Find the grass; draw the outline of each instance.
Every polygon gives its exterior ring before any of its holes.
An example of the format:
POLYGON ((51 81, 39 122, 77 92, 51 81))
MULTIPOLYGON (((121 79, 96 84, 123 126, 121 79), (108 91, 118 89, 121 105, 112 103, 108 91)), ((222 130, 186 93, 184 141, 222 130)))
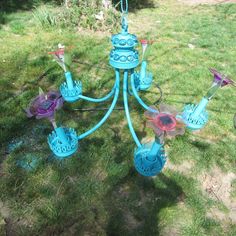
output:
MULTIPOLYGON (((4 15, 0 31, 0 41, 2 45, 0 69, 2 73, 0 81, 1 94, 0 113, 1 169, 0 190, 0 234, 33 235, 189 235, 235 235, 236 229, 233 222, 212 217, 208 214, 212 206, 221 209, 227 215, 228 210, 221 201, 214 199, 202 190, 202 184, 198 177, 217 166, 224 172, 235 172, 236 135, 233 126, 233 116, 235 112, 235 91, 231 88, 222 89, 209 105, 210 121, 203 131, 195 134, 188 132, 183 136, 168 141, 166 146, 170 162, 177 167, 185 161, 194 163, 190 172, 169 169, 165 169, 163 173, 154 178, 144 178, 135 171, 133 165, 133 152, 135 147, 125 122, 123 113, 116 111, 101 129, 91 136, 81 142, 79 152, 71 158, 61 162, 54 160, 45 139, 51 131, 50 124, 45 120, 28 119, 22 110, 37 93, 39 86, 45 90, 58 88, 64 79, 61 71, 47 55, 60 42, 72 47, 70 52, 76 62, 72 65, 73 76, 83 82, 84 93, 90 96, 100 96, 107 93, 114 83, 114 71, 106 65, 111 46, 108 36, 98 34, 82 34, 71 28, 41 28, 33 17, 31 11, 20 11, 4 15), (35 171, 27 172, 17 167, 15 161, 27 155, 33 155, 39 159, 40 165, 35 171)), ((142 38, 148 37, 156 40, 149 53, 149 67, 155 75, 155 80, 164 91, 164 103, 172 104, 180 110, 186 103, 199 101, 204 94, 212 79, 207 67, 214 67, 233 77, 236 72, 234 64, 235 56, 236 5, 228 4, 191 7, 173 0, 157 1, 158 7, 141 9, 130 14, 130 31, 142 38), (194 49, 189 49, 188 44, 194 45, 194 49)), ((103 117, 104 112, 78 112, 71 109, 96 106, 80 100, 77 104, 66 104, 57 114, 58 123, 75 128, 79 134, 87 130, 103 117)), ((149 138, 154 136, 144 124, 143 111, 131 97, 131 112, 139 138, 149 138)), ((141 94, 145 101, 152 103, 158 95, 153 87, 150 93, 141 94)), ((235 182, 230 197, 235 198, 235 182)), ((122 106, 121 95, 117 105, 122 106)), ((102 103, 101 107, 108 106, 102 103)))

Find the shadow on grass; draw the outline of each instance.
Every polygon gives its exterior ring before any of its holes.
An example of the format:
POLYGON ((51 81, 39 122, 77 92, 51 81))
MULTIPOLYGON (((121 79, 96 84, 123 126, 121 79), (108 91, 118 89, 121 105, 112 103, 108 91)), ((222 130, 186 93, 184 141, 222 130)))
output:
MULTIPOLYGON (((154 179, 141 176, 132 168, 126 176, 113 186, 115 187, 107 194, 104 203, 109 214, 109 219, 106 230, 107 235, 117 236, 120 235, 153 235, 157 236, 160 235, 160 229, 158 224, 159 220, 159 214, 161 209, 175 205, 183 194, 182 188, 174 181, 163 174, 160 174, 154 179)), ((114 180, 108 180, 108 182, 114 182, 114 180)))
MULTIPOLYGON (((133 12, 140 9, 147 8, 152 8, 156 7, 156 3, 155 5, 154 0, 144 0, 146 1, 140 0, 130 0, 128 1, 129 7, 129 11, 132 12, 133 12)), ((117 10, 120 10, 120 3, 119 5, 120 0, 112 0, 112 3, 117 6, 117 10)))
POLYGON ((9 0, 5 1, 3 0, 3 1, 0 6, 0 10, 3 12, 7 12, 8 13, 14 12, 20 10, 29 10, 33 8, 36 5, 40 3, 46 3, 51 2, 59 4, 63 3, 63 0, 9 0))
MULTIPOLYGON (((17 151, 26 153, 32 150, 42 154, 43 161, 37 170, 31 173, 26 173, 15 166, 15 161, 18 157, 17 152, 9 157, 8 164, 12 169, 5 175, 3 195, 17 202, 30 204, 34 215, 38 219, 34 229, 21 225, 16 225, 16 231, 24 231, 26 235, 35 235, 35 231, 40 232, 44 235, 59 235, 76 224, 76 232, 69 235, 79 235, 79 232, 87 231, 86 224, 90 231, 95 231, 98 236, 99 227, 94 226, 99 221, 96 217, 97 213, 93 209, 103 212, 103 206, 109 214, 108 222, 100 223, 109 235, 137 235, 141 231, 145 235, 158 235, 159 231, 157 223, 160 210, 177 202, 182 190, 174 181, 162 175, 157 177, 157 186, 153 180, 139 176, 133 169, 122 179, 120 172, 114 172, 114 177, 109 177, 104 181, 98 181, 96 170, 100 159, 103 163, 102 173, 106 167, 119 168, 121 163, 125 172, 127 167, 127 153, 132 153, 134 144, 130 136, 126 142, 122 139, 120 125, 124 118, 124 113, 119 112, 107 121, 107 125, 112 124, 112 132, 105 133, 104 138, 93 138, 92 136, 81 142, 79 151, 73 158, 66 160, 60 165, 56 161, 50 162, 47 157, 50 152, 46 140, 47 135, 51 130, 50 124, 46 121, 28 120, 22 112, 20 118, 15 117, 15 123, 6 122, 7 126, 4 131, 8 134, 2 139, 5 143, 16 137, 27 136, 25 147, 17 151), (99 192, 96 187, 110 186, 106 192, 99 192), (38 205, 33 202, 39 199, 44 199, 44 203, 38 205), (104 155, 104 148, 108 149, 108 153, 104 155), (41 181, 41 177, 47 179, 47 181, 41 181), (37 176, 38 186, 34 180, 37 176), (43 122, 43 128, 38 124, 43 122), (127 185, 129 190, 123 190, 127 185), (102 204, 98 204, 100 197, 102 204), (111 164, 113 157, 115 163, 111 164), (108 136, 113 132, 113 137, 108 136)), ((66 120, 73 119, 76 123, 76 130, 82 133, 97 123, 104 115, 106 111, 91 113, 79 113, 77 117, 71 109, 78 107, 99 106, 81 100, 78 104, 68 105, 57 113, 58 122, 66 125, 66 120)), ((107 94, 103 89, 112 87, 115 80, 113 72, 104 79, 106 71, 100 75, 103 79, 96 84, 96 91, 94 84, 86 85, 85 94, 92 97, 103 96, 99 93, 107 94)), ((48 75, 46 81, 39 77, 35 84, 29 84, 24 90, 34 89, 42 81, 45 88, 59 81, 51 81, 56 72, 48 75)), ((34 61, 31 66, 46 65, 44 57, 34 61)), ((121 92, 117 106, 123 105, 121 92)), ((105 103, 99 105, 109 107, 112 99, 105 103)), ((145 124, 139 135, 145 135, 145 124)), ((138 109, 142 109, 134 101, 138 109)), ((90 65, 89 70, 95 68, 90 65)), ((96 75, 99 70, 94 70, 96 75)), ((127 134, 129 128, 125 127, 126 130, 127 134)), ((9 220, 8 225, 13 225, 9 220)), ((85 68, 81 73, 89 69, 85 68)))
MULTIPOLYGON (((33 203, 34 214, 37 219, 38 223, 33 230, 29 227, 24 226, 17 224, 13 227, 15 219, 8 221, 7 226, 9 226, 8 232, 13 232, 11 230, 27 232, 25 235, 33 235, 37 227, 41 235, 57 235, 69 232, 75 226, 74 232, 69 235, 76 235, 89 231, 96 232, 100 230, 98 226, 92 229, 92 225, 100 224, 96 215, 100 215, 105 207, 107 218, 107 222, 100 223, 108 235, 159 235, 158 216, 161 209, 175 205, 182 194, 182 189, 171 179, 161 174, 154 179, 142 177, 132 168, 125 177, 121 177, 119 173, 108 177, 104 182, 98 180, 96 171, 95 167, 104 153, 103 148, 109 141, 102 138, 96 138, 90 137, 84 141, 81 142, 79 152, 73 158, 66 160, 62 163, 55 161, 50 162, 46 159, 35 173, 26 173, 13 166, 16 156, 11 158, 11 175, 6 176, 5 185, 5 194, 13 199, 17 196, 18 200, 24 202, 32 202, 32 199, 37 199, 38 196, 51 204, 50 208, 46 205, 35 206, 33 203), (44 182, 40 185, 36 187, 31 178, 41 174, 45 177, 45 168, 54 176, 49 182, 44 182), (106 192, 102 193, 97 192, 96 187, 99 186, 110 186, 106 192), (90 199, 97 198, 96 204, 90 199), (17 188, 7 187, 17 185, 17 188), (78 202, 82 204, 78 207, 78 202), (102 203, 99 202, 102 197, 102 203), (87 206, 83 209, 83 205, 87 206)), ((133 142, 130 137, 128 142, 122 142, 121 134, 122 130, 112 126, 113 135, 110 136, 110 147, 115 147, 108 153, 109 159, 104 161, 106 167, 112 165, 118 168, 118 164, 127 165, 127 153, 131 153, 133 149, 133 142), (114 157, 115 165, 107 162, 113 162, 110 157, 114 157)), ((31 131, 32 136, 27 135, 30 142, 26 143, 29 152, 32 148, 46 156, 50 151, 46 143, 46 136, 51 126, 46 121, 42 131, 39 126, 31 131), (37 134, 39 139, 35 148, 31 142, 35 140, 37 134)), ((87 129, 86 125, 95 123, 103 117, 104 112, 99 112, 92 115, 82 113, 78 120, 78 126, 87 129)), ((74 112, 68 112, 68 117, 61 116, 66 112, 61 110, 59 120, 74 118, 74 112)), ((111 122, 120 122, 124 116, 119 113, 111 122)), ((37 121, 32 120, 32 123, 27 127, 28 133, 37 121)), ((107 86, 110 77, 102 81, 102 86, 107 86)), ((81 101, 81 106, 85 106, 87 102, 81 101)), ((86 91, 90 94, 94 91, 90 89, 86 91)), ((145 125, 141 132, 145 132, 145 125)), ((123 99, 121 95, 119 102, 123 99)))
POLYGON ((201 141, 190 141, 190 144, 194 146, 203 152, 209 150, 211 146, 211 144, 201 141))
MULTIPOLYGON (((36 123, 43 122, 41 121, 33 121, 36 119, 31 119, 27 118, 24 109, 28 107, 30 100, 37 96, 37 93, 29 98, 26 102, 24 101, 32 92, 36 90, 40 87, 45 88, 45 91, 54 90, 58 90, 60 86, 54 85, 54 89, 50 89, 53 84, 57 81, 60 75, 61 81, 63 81, 61 74, 56 69, 55 65, 51 66, 47 64, 48 58, 43 56, 33 61, 27 61, 28 65, 30 68, 42 66, 46 68, 35 80, 31 80, 24 82, 20 89, 19 87, 13 86, 13 83, 7 80, 1 82, 0 87, 7 86, 10 91, 6 91, 5 93, 1 94, 0 99, 1 103, 0 106, 2 113, 5 118, 2 122, 2 129, 0 133, 0 146, 4 145, 10 141, 18 136, 22 136, 29 127, 31 122, 36 123), (15 116, 11 116, 11 123, 8 117, 12 112, 13 107, 15 110, 15 116)), ((111 81, 116 79, 111 77, 100 82, 99 85, 102 88, 107 88, 107 91, 112 88, 113 84, 106 85, 111 81)), ((92 87, 88 87, 83 94, 92 97, 96 97, 100 90, 97 90, 92 87)), ((96 68, 95 72, 95 76, 100 72, 99 67, 93 64, 89 64, 89 65, 82 69, 82 72, 96 68)), ((81 107, 87 107, 89 106, 100 107, 96 104, 90 104, 84 100, 80 100, 79 105, 81 107)), ((65 106, 65 111, 71 112, 72 115, 74 115, 73 111, 69 110, 70 106, 65 106)), ((77 74, 72 72, 73 76, 75 75, 75 80, 81 79, 76 75, 77 74)), ((110 101, 104 105, 104 103, 100 106, 109 106, 110 101)), ((106 57, 101 59, 102 62, 106 60, 106 57)), ((108 72, 106 71, 102 74, 102 77, 108 72)), ((82 57, 81 53, 76 56, 82 57)), ((101 111, 101 119, 103 113, 101 111)), ((105 90, 104 94, 108 93, 105 90)), ((94 122, 92 119, 90 123, 94 122)), ((78 103, 74 105, 76 106, 78 105, 78 103)))
MULTIPOLYGON (((0 6, 0 11, 3 12, 9 13, 14 12, 20 10, 31 10, 35 6, 38 4, 43 3, 47 3, 52 2, 52 3, 60 5, 64 3, 64 0, 8 0, 6 1, 2 1, 1 5, 0 6)), ((130 11, 134 11, 138 9, 147 8, 151 8, 155 7, 154 1, 152 0, 144 0, 146 1, 138 0, 129 0, 129 9, 130 11)), ((119 5, 120 0, 112 0, 112 2, 115 6, 116 5, 118 4, 118 7, 116 8, 120 9, 120 3, 119 5)))

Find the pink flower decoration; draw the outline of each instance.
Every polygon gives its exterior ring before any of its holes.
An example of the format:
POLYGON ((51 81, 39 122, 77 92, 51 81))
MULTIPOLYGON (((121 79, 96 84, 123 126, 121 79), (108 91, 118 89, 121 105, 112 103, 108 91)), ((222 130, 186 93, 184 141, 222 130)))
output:
POLYGON ((28 117, 33 117, 34 115, 37 119, 46 118, 52 119, 54 118, 54 114, 56 110, 62 107, 63 103, 63 99, 60 93, 55 91, 51 91, 46 94, 42 94, 33 99, 28 109, 26 109, 26 112, 28 117))
POLYGON ((142 39, 140 41, 142 45, 145 45, 152 44, 156 41, 154 40, 152 40, 142 39))
POLYGON ((148 44, 148 40, 143 39, 141 40, 140 41, 142 45, 147 45, 148 44))
POLYGON ((56 50, 58 51, 48 52, 48 54, 53 55, 58 55, 56 56, 64 55, 64 48, 59 48, 61 49, 56 50))
POLYGON ((143 40, 140 40, 142 47, 142 60, 144 60, 144 56, 148 46, 148 44, 151 44, 155 41, 151 40, 141 39, 143 40))
POLYGON ((58 44, 58 50, 53 52, 49 52, 48 54, 50 54, 54 57, 55 61, 59 64, 64 71, 65 73, 67 70, 65 59, 65 46, 61 45, 63 44, 58 44))
POLYGON ((56 60, 58 63, 64 63, 65 54, 65 50, 64 48, 60 48, 56 51, 50 52, 47 54, 53 55, 53 56, 56 60))
MULTIPOLYGON (((183 135, 185 131, 185 125, 178 119, 175 117, 179 114, 178 113, 175 108, 172 107, 167 105, 161 104, 160 107, 160 112, 154 113, 156 112, 145 111, 145 115, 148 120, 148 127, 152 128, 154 132, 158 137, 163 135, 168 136, 174 137, 178 135, 183 135)), ((153 109, 159 111, 154 107, 150 107, 153 109)))
POLYGON ((221 74, 216 70, 212 68, 209 69, 210 71, 214 76, 213 84, 214 83, 221 85, 221 87, 228 86, 226 85, 231 85, 236 86, 236 82, 232 80, 228 77, 222 74, 221 74))

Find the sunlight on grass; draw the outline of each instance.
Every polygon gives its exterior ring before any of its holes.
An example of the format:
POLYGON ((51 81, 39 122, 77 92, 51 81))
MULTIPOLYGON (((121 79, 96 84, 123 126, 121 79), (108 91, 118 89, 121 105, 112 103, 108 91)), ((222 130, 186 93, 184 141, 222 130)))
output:
MULTIPOLYGON (((47 52, 54 50, 59 42, 71 47, 70 52, 74 61, 71 70, 75 79, 82 80, 84 94, 95 97, 107 93, 114 83, 114 71, 108 65, 108 57, 111 46, 109 39, 106 34, 98 36, 94 33, 84 35, 75 28, 55 27, 42 28, 34 19, 31 11, 20 11, 6 14, 0 18, 0 41, 1 45, 0 68, 1 72, 0 87, 2 91, 0 95, 1 150, 0 173, 0 232, 15 232, 19 235, 187 235, 235 235, 236 229, 223 202, 211 199, 201 188, 200 175, 208 173, 215 166, 220 167, 224 173, 231 172, 235 173, 236 133, 233 127, 233 116, 235 112, 235 89, 226 88, 219 92, 209 105, 210 120, 205 129, 197 133, 186 131, 185 135, 166 142, 170 164, 176 165, 176 169, 166 168, 163 173, 153 178, 144 178, 136 173, 133 166, 133 152, 135 147, 125 122, 123 112, 115 111, 103 127, 96 133, 79 143, 79 151, 71 158, 60 162, 55 160, 48 147, 46 139, 51 130, 49 122, 40 120, 28 119, 23 110, 28 104, 32 97, 37 96, 39 86, 44 90, 57 89, 64 79, 62 71, 57 67, 47 52), (18 159, 28 154, 36 156, 39 160, 39 167, 33 171, 24 171, 16 165, 18 159), (214 207, 223 212, 229 219, 225 221, 207 216, 209 209, 214 207), (184 161, 191 164, 188 172, 177 169, 184 161), (9 151, 9 144, 14 144, 14 150, 9 151), (8 210, 8 216, 4 215, 4 209, 8 210), (2 202, 6 208, 1 207, 2 202)), ((236 73, 235 60, 236 4, 205 5, 189 6, 174 0, 162 1, 155 1, 155 8, 149 7, 132 12, 129 17, 131 33, 137 33, 140 39, 147 38, 156 40, 149 51, 149 69, 153 71, 155 82, 160 85, 164 93, 163 102, 176 106, 180 111, 185 103, 198 103, 213 79, 207 68, 214 67, 233 78, 236 73)), ((80 112, 72 109, 97 106, 83 101, 72 104, 65 104, 64 108, 58 112, 56 116, 59 123, 76 129, 81 134, 90 128, 103 117, 105 111, 93 112, 80 112)), ((131 113, 139 138, 153 138, 153 133, 145 126, 143 111, 131 96, 130 101, 131 113)), ((151 92, 143 93, 142 98, 151 104, 158 98, 157 89, 152 88, 151 92)), ((235 198, 235 180, 230 194, 235 198)), ((122 106, 121 95, 117 106, 122 106)), ((102 104, 101 108, 109 105, 102 104)))

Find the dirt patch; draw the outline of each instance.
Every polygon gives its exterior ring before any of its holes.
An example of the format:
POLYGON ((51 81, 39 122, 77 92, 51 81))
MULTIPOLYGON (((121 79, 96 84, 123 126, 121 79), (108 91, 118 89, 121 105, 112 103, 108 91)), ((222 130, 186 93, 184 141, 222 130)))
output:
POLYGON ((139 221, 134 217, 132 213, 128 211, 124 211, 124 215, 126 224, 127 224, 129 229, 132 230, 133 230, 139 227, 143 222, 144 221, 139 221))
POLYGON ((179 236, 183 235, 182 232, 183 228, 187 227, 192 224, 193 224, 192 209, 187 207, 184 202, 178 202, 176 208, 174 209, 169 209, 170 212, 172 212, 173 216, 172 220, 167 220, 164 224, 160 226, 161 228, 160 235, 163 236, 179 236))
POLYGON ((120 186, 118 191, 119 195, 123 197, 124 198, 128 198, 130 193, 130 186, 128 185, 124 185, 120 186))
POLYGON ((217 208, 213 207, 214 208, 211 208, 207 214, 207 217, 216 219, 220 221, 228 221, 229 219, 229 218, 226 213, 222 211, 217 208))
POLYGON ((8 218, 10 215, 10 209, 9 211, 8 206, 7 208, 1 200, 0 203, 0 216, 1 214, 3 218, 8 218))
POLYGON ((171 163, 169 159, 167 159, 167 164, 166 162, 165 168, 175 171, 182 173, 180 174, 189 175, 191 173, 194 165, 194 162, 192 161, 186 161, 188 160, 183 161, 180 165, 178 165, 171 163))
POLYGON ((180 0, 178 1, 183 2, 189 5, 193 5, 206 4, 210 5, 213 4, 219 4, 232 3, 236 3, 236 0, 180 0))
POLYGON ((232 199, 230 194, 232 190, 232 181, 236 179, 236 175, 232 172, 228 173, 224 173, 220 168, 216 167, 214 167, 210 172, 202 174, 199 178, 200 183, 201 181, 202 190, 211 198, 215 200, 220 201, 228 208, 229 212, 230 213, 226 213, 219 211, 220 210, 214 208, 210 209, 209 214, 209 216, 213 216, 211 217, 216 218, 219 220, 229 220, 233 222, 234 223, 236 223, 236 202, 232 199))
MULTIPOLYGON (((3 167, 3 163, 0 163, 0 176, 1 178, 4 174, 3 167)), ((4 158, 5 158, 5 157, 4 156, 4 158)))

